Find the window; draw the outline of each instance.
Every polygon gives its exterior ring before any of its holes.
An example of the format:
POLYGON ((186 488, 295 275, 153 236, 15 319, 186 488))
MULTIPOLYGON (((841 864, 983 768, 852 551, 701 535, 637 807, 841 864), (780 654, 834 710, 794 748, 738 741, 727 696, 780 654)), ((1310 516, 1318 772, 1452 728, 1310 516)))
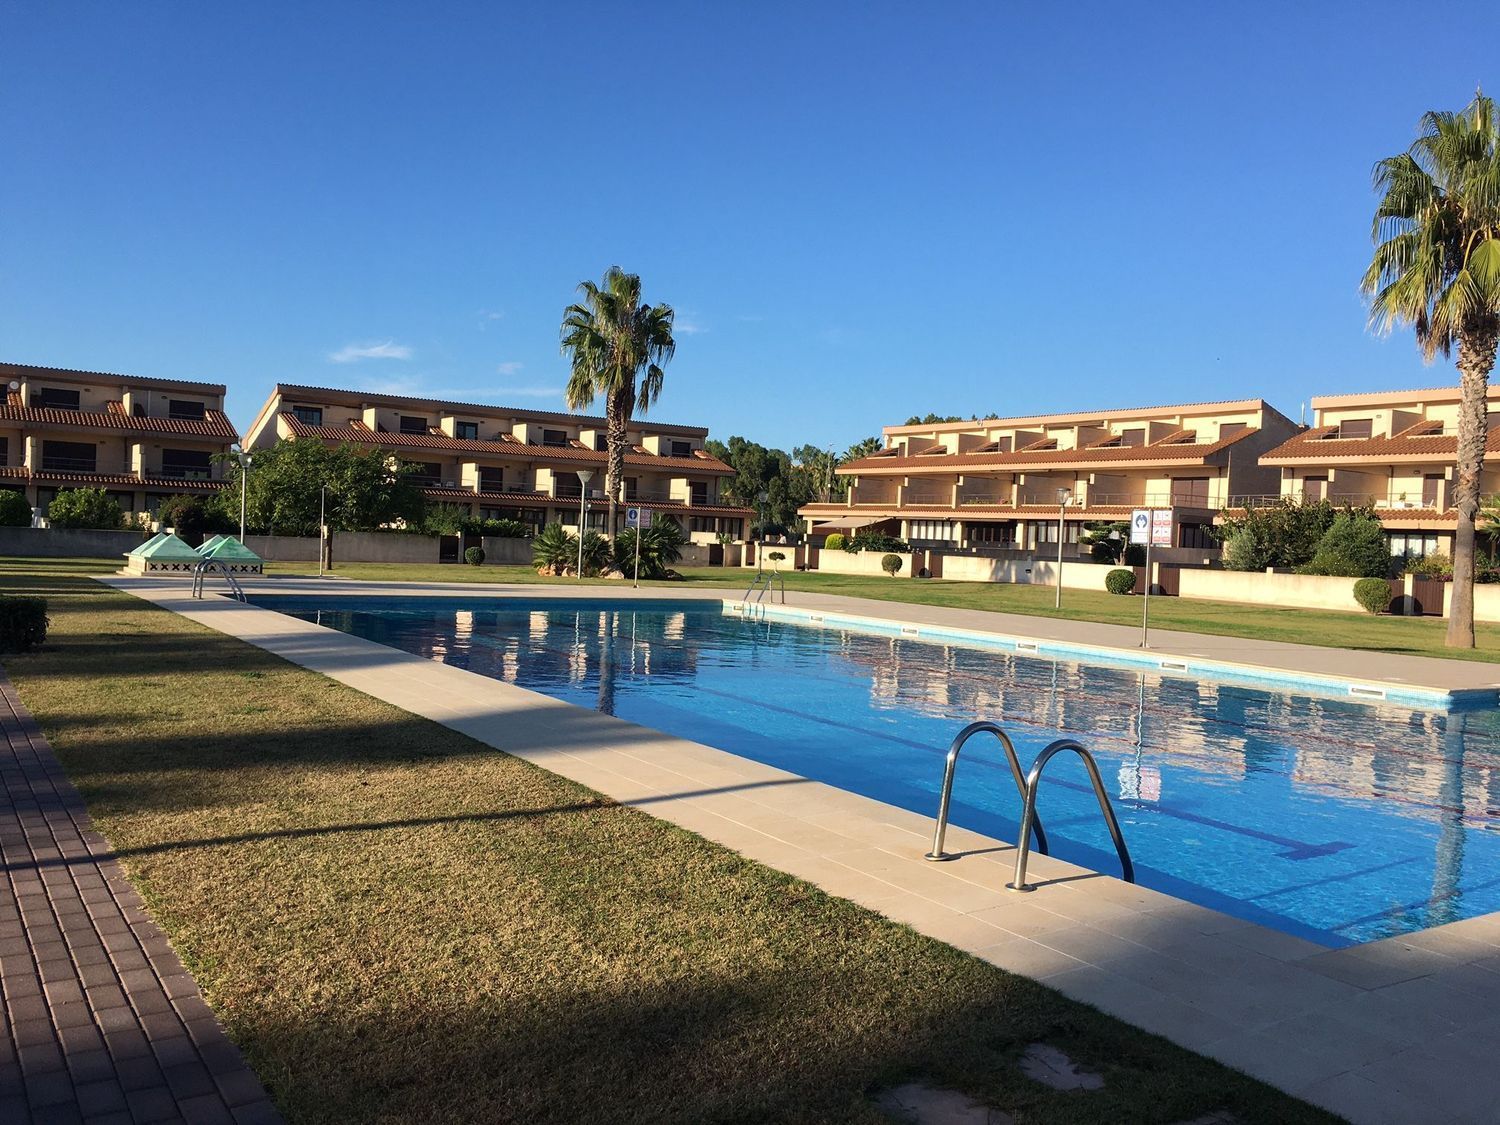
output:
POLYGON ((162 449, 162 475, 166 477, 193 479, 210 479, 210 454, 206 451, 162 449))
POLYGON ((1147 431, 1143 428, 1132 428, 1121 431, 1119 435, 1119 445, 1125 447, 1144 446, 1147 431))
POLYGON ((597 433, 594 439, 594 450, 597 452, 607 452, 608 448, 608 439, 607 434, 601 433, 597 433))
POLYGON ((426 463, 412 462, 407 465, 412 481, 420 486, 431 487, 442 483, 442 468, 441 463, 426 463))
POLYGON ((0 466, 9 465, 8 456, 8 437, 0 437, 0 466))
POLYGON ((1373 419, 1346 419, 1340 422, 1336 437, 1343 439, 1370 439, 1373 434, 1373 419))
POLYGON ((458 421, 456 424, 456 435, 458 439, 465 440, 479 440, 479 425, 477 422, 465 421, 458 421))
POLYGON ((424 417, 410 416, 399 416, 399 432, 403 434, 418 434, 423 435, 428 434, 430 428, 428 419, 424 417))
POLYGON ((1003 523, 967 523, 968 536, 971 543, 994 548, 1015 547, 1015 522, 1005 522, 1003 523))
POLYGON ((1014 439, 1011 435, 997 439, 995 443, 996 451, 1006 453, 1012 452, 1014 439))
POLYGON ((1219 436, 1220 440, 1239 434, 1247 430, 1249 427, 1246 423, 1238 422, 1225 422, 1219 424, 1219 436))
POLYGON ((709 503, 708 484, 705 482, 690 482, 690 502, 694 505, 705 505, 709 503))
POLYGON ((322 426, 323 412, 321 407, 298 405, 293 405, 290 412, 297 421, 309 426, 322 426))
POLYGON ((1304 502, 1314 503, 1325 498, 1327 491, 1328 477, 1305 477, 1302 481, 1302 497, 1304 502))
POLYGON ((638 499, 638 494, 639 478, 635 477, 626 477, 624 481, 624 495, 626 500, 631 501, 638 499))
POLYGON ((1186 548, 1211 549, 1219 545, 1213 534, 1211 525, 1191 523, 1181 523, 1179 527, 1179 537, 1178 546, 1186 548))
POLYGON ((1444 478, 1443 474, 1426 474, 1423 478, 1423 487, 1422 500, 1424 508, 1438 509, 1441 502, 1441 491, 1444 478))
POLYGON ((1440 550, 1439 537, 1433 534, 1396 532, 1387 534, 1391 556, 1411 560, 1421 559, 1440 550))
POLYGON ((169 403, 168 415, 170 419, 181 420, 204 420, 206 413, 205 404, 197 401, 171 399, 169 403))
POLYGON ((38 400, 36 404, 44 408, 68 410, 76 411, 80 409, 80 392, 76 390, 44 387, 39 389, 35 397, 38 400))
POLYGON ((485 467, 481 466, 478 470, 479 491, 489 493, 498 493, 504 491, 504 469, 500 467, 485 467))
POLYGON ((544 429, 542 433, 542 445, 552 447, 566 447, 568 443, 568 435, 566 431, 560 430, 544 429))
POLYGON ((44 440, 42 444, 42 471, 59 472, 86 472, 91 473, 96 471, 97 447, 90 443, 78 443, 44 440))
POLYGON ((671 456, 677 458, 687 458, 692 456, 692 447, 690 442, 682 441, 673 441, 671 444, 671 456))
MULTIPOLYGON (((1031 521, 1033 541, 1038 544, 1051 544, 1055 546, 1058 541, 1058 521, 1031 521)), ((1070 544, 1077 544, 1079 537, 1080 525, 1075 522, 1065 524, 1064 533, 1064 542, 1070 544)))
POLYGON ((914 520, 910 522, 910 539, 934 542, 953 542, 956 538, 956 525, 953 521, 935 520, 914 520))
POLYGON ((1178 478, 1171 481, 1171 501, 1174 506, 1197 507, 1209 507, 1210 478, 1178 478))

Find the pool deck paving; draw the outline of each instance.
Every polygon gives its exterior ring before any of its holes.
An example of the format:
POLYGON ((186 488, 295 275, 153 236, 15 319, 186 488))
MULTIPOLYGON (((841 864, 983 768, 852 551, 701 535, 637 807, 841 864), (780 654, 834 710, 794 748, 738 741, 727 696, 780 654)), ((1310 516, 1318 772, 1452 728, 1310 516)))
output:
MULTIPOLYGON (((719 750, 571 705, 483 676, 223 597, 191 598, 185 581, 109 578, 114 585, 690 830, 985 959, 1358 1122, 1493 1122, 1500 1100, 1500 913, 1337 951, 1045 856, 1031 858, 1035 894, 1006 891, 1015 857, 1011 844, 952 826, 947 839, 955 862, 925 863, 933 820, 719 750)), ((1410 682, 1441 683, 1448 670, 1494 677, 1486 666, 1182 634, 1162 634, 1159 640, 1268 660, 1302 661, 1311 669, 1410 677, 1410 682)), ((1120 628, 794 593, 794 603, 903 620, 1001 629, 1084 638, 1083 643, 1108 644, 1120 628)), ((468 587, 267 578, 247 583, 252 592, 451 595, 660 599, 676 591, 569 587, 468 587)))
POLYGON ((0 808, 0 854, 5 872, 0 884, 0 986, 5 1001, 6 1031, 0 1038, 0 1121, 8 1125, 187 1123, 191 1124, 268 1125, 282 1121, 258 1080, 224 1032, 161 930, 154 924, 103 838, 92 829, 84 804, 6 677, 0 672, 0 724, 4 729, 0 774, 6 801, 0 808))

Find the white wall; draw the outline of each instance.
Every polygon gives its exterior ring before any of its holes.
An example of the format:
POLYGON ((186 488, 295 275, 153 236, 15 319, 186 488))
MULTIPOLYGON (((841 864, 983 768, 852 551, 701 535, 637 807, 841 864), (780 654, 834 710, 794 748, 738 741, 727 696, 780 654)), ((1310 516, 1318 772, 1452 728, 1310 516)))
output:
POLYGON ((1179 593, 1180 597, 1251 604, 1364 612, 1353 597, 1354 578, 1221 570, 1196 570, 1184 568, 1181 573, 1179 593))

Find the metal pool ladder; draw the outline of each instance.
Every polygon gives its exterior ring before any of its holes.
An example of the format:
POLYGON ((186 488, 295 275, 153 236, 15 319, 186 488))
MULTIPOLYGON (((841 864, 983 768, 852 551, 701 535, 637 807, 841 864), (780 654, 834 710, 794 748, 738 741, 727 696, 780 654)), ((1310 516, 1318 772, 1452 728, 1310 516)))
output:
POLYGON ((195 565, 193 572, 192 597, 200 599, 203 597, 204 580, 207 572, 217 569, 227 582, 235 599, 241 602, 247 602, 246 596, 241 586, 228 568, 215 559, 205 559, 195 565))
MULTIPOLYGON (((755 593, 754 604, 761 605, 767 594, 773 592, 773 583, 780 585, 780 603, 785 605, 785 588, 784 579, 778 571, 770 571, 758 570, 755 576, 742 599, 742 604, 747 610, 751 603, 751 595, 755 593)), ((775 604, 774 593, 771 602, 775 604)))
MULTIPOLYGON (((1025 801, 1027 788, 1013 743, 1004 730, 992 722, 980 721, 966 726, 956 736, 950 745, 947 755, 936 827, 931 850, 923 858, 933 861, 945 861, 956 857, 945 852, 943 847, 948 821, 952 791, 959 754, 969 739, 978 733, 991 733, 997 738, 1005 755, 1018 791, 1025 801)), ((1049 854, 1045 833, 1039 818, 1033 816, 1033 828, 1035 832, 1037 851, 1044 855, 1049 854)))
POLYGON ((1092 753, 1073 739, 1058 739, 1040 751, 1023 781, 1018 757, 1011 740, 1001 727, 991 722, 979 721, 964 727, 952 742, 948 751, 932 850, 923 857, 934 862, 955 858, 943 850, 957 761, 964 744, 975 734, 986 732, 996 736, 1004 752, 1017 788, 1023 799, 1023 811, 1020 825, 1015 874, 1008 888, 1017 891, 1033 891, 1034 887, 1026 883, 1026 872, 1033 834, 1039 854, 1049 855, 1047 839, 1036 807, 1037 794, 1045 766, 1060 752, 1071 749, 1082 759, 1121 863, 1123 881, 1135 883, 1133 863, 1092 753))

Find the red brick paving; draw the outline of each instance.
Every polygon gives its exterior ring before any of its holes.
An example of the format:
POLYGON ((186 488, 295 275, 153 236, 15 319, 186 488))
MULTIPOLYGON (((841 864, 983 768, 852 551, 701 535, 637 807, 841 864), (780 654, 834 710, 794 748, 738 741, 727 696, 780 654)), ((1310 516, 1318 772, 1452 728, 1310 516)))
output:
POLYGON ((27 1125, 181 1122, 273 1125, 282 1121, 259 1082, 214 1017, 161 930, 151 920, 102 836, 93 831, 84 805, 7 678, 0 671, 0 792, 0 862, 0 986, 5 1008, 5 1034, 0 1037, 0 1124, 27 1125))

